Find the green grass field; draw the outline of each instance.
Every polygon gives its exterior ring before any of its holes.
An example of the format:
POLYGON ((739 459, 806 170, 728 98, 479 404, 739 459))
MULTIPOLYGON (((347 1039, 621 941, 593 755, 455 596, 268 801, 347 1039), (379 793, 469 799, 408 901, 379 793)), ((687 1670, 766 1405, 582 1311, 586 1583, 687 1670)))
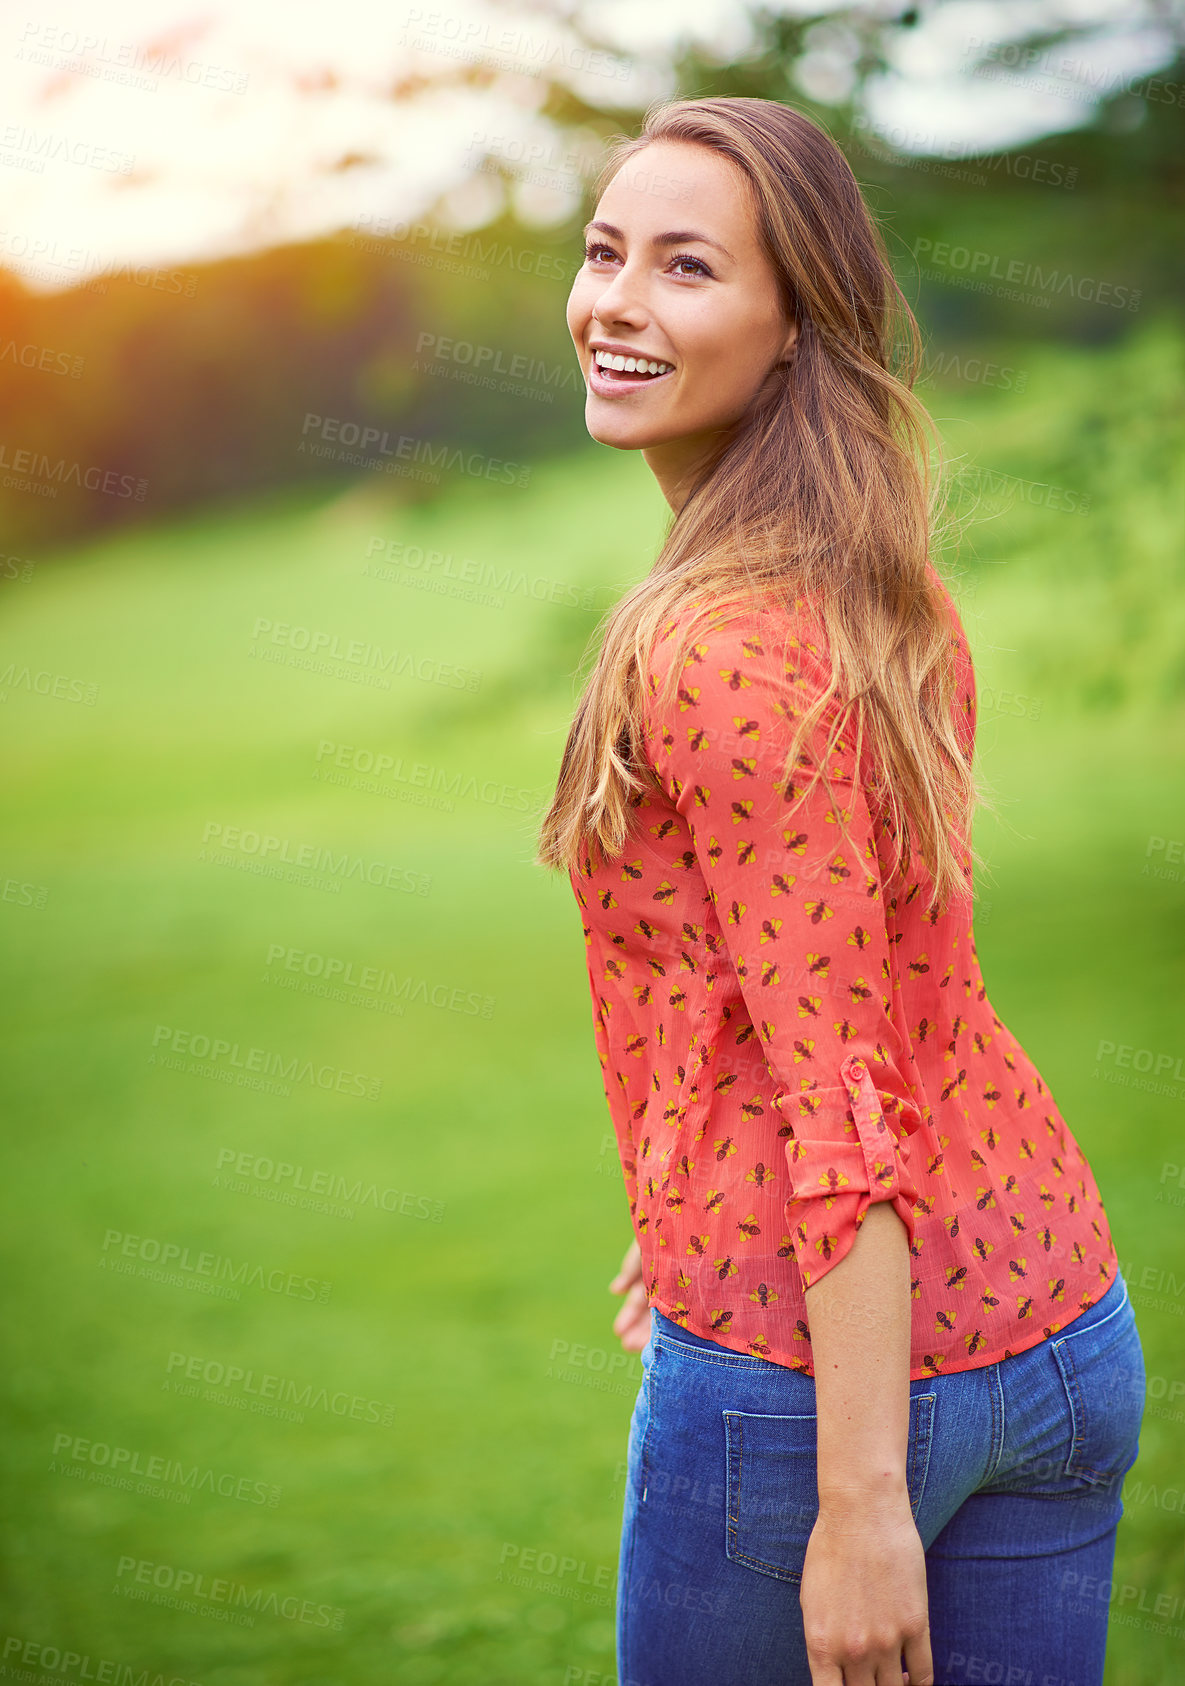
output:
MULTIPOLYGON (((630 1234, 595 1054, 578 910, 567 883, 532 865, 536 822, 554 776, 596 614, 650 566, 665 512, 641 461, 597 452, 538 468, 528 489, 466 484, 411 510, 377 486, 287 496, 118 537, 57 558, 7 590, 1 639, 9 819, 0 876, 9 1157, 10 1401, 3 1447, 12 1524, 3 1662, 39 1678, 182 1678, 209 1686, 599 1686, 613 1677, 613 1600, 625 1435, 640 1368, 612 1338, 609 1282, 630 1234), (417 551, 509 575, 502 605, 421 588, 417 551), (416 660, 382 687, 355 651, 371 645, 416 660), (295 643, 316 641, 329 672, 289 664, 295 643), (474 691, 438 681, 440 663, 481 672, 474 691), (327 971, 350 980, 337 995, 314 993, 327 971), (559 601, 570 584, 596 605, 559 601)), ((1140 1320, 1151 1405, 1120 1531, 1107 1686, 1152 1686, 1174 1677, 1185 1589, 1179 1516, 1185 1265, 1176 1164, 1185 1164, 1185 1082, 1141 1090, 1099 1043, 1180 1057, 1185 890, 1180 576, 1156 428, 1142 419, 1166 388, 1164 335, 1115 352, 1032 355, 1024 398, 963 389, 934 403, 954 447, 1008 475, 1091 493, 1087 515, 1024 502, 992 513, 963 545, 961 591, 982 693, 980 762, 1001 807, 976 829, 992 875, 981 887, 977 939, 994 1006, 1034 1058, 1096 1170, 1140 1320), (1112 432, 1075 447, 1103 395, 1112 432)))

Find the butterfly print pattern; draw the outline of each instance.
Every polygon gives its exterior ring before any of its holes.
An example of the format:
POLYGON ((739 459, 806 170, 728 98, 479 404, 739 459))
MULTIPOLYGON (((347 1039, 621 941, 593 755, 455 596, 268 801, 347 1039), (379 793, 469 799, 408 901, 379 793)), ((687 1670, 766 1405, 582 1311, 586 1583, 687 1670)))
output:
MULTIPOLYGON (((633 799, 630 836, 620 858, 593 863, 586 848, 570 878, 582 915, 597 1049, 649 1303, 694 1334, 813 1375, 806 1290, 846 1257, 871 1203, 889 1200, 908 1231, 911 1275, 911 1378, 980 1367, 1033 1346, 1099 1300, 1120 1267, 1093 1174, 1036 1067, 990 1005, 974 945, 972 863, 963 847, 964 890, 943 911, 926 909, 932 880, 918 854, 894 876, 893 829, 849 720, 826 762, 831 792, 820 778, 790 811, 822 754, 839 705, 834 697, 806 742, 793 778, 784 777, 795 718, 830 686, 823 633, 802 600, 720 608, 698 627, 669 704, 659 690, 680 646, 687 608, 656 638, 647 669, 646 755, 658 783, 633 799)), ((958 680, 956 724, 968 755, 975 743, 976 681, 966 635, 947 590, 931 567, 948 609, 958 680)))

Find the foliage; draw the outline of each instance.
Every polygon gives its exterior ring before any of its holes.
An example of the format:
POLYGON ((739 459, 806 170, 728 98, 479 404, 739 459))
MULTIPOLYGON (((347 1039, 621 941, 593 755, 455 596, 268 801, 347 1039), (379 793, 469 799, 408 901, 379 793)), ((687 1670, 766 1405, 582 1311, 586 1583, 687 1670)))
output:
MULTIPOLYGON (((8 644, 45 669, 96 683, 92 707, 10 683, 6 885, 4 916, 4 1064, 13 1119, 6 1263, 22 1290, 8 1336, 5 1454, 10 1505, 23 1521, 10 1570, 11 1632, 39 1643, 221 1686, 510 1686, 613 1671, 611 1603, 624 1451, 638 1362, 618 1365, 607 1282, 625 1250, 629 1224, 592 1041, 579 913, 567 885, 532 866, 533 839, 601 612, 654 557, 665 509, 640 460, 600 449, 543 464, 527 489, 471 482, 410 503, 377 477, 340 496, 325 486, 104 537, 10 583, 8 644), (340 1632, 261 1613, 252 1629, 112 1593, 125 1557, 344 1611, 340 1632), (136 1272, 112 1231, 332 1283, 325 1306, 248 1286, 232 1301, 136 1272), (377 1102, 299 1082, 286 1094, 212 1080, 210 1058, 162 1055, 161 1029, 299 1057, 382 1080, 377 1102), (251 639, 260 619, 479 672, 475 692, 408 676, 363 686, 348 663, 298 666, 289 644, 251 639), (92 1444, 281 1488, 276 1508, 200 1490, 187 1502, 105 1484, 92 1444), (298 1421, 264 1415, 259 1394, 200 1381, 179 1392, 176 1353, 347 1398, 391 1404, 389 1427, 314 1406, 298 1421), (229 826, 430 877, 426 897, 354 877, 327 884, 218 843, 229 826), (426 986, 399 1014, 335 996, 288 954, 338 959, 426 986), (283 1203, 266 1161, 415 1197, 405 1213, 347 1199, 328 1210, 283 1203), (582 1564, 557 1581, 507 1579, 506 1564, 532 1549, 582 1564), (439 1224, 418 1215, 419 1197, 444 1205, 439 1224)), ((1181 1596, 1176 1553, 1179 1434, 1163 1401, 1179 1374, 1179 1306, 1161 1284, 1185 1274, 1178 1211, 1158 1167, 1179 1160, 1179 1100, 1105 1083, 1093 1056, 1100 1040, 1154 1050, 1177 1048, 1184 905, 1180 871, 1148 876, 1148 836, 1183 838, 1181 700, 1158 693, 1159 634, 1117 648, 1108 594, 1157 591, 1175 560, 1167 517, 1150 518, 1140 549, 1107 541, 1162 497, 1159 460, 1137 437, 1113 470, 1114 437, 1103 428, 1088 515, 1018 502, 966 534, 958 566, 981 687, 980 754, 1004 810, 978 837, 993 871, 979 889, 975 934, 994 1006, 1034 1058, 1095 1169, 1133 1295, 1154 1392, 1118 1538, 1115 1615, 1181 1596), (1122 659, 1124 707, 1094 707, 1075 679, 1122 659), (1076 556, 1103 612, 1071 613, 1076 556)), ((1122 434, 1173 352, 1168 332, 1113 349, 1050 348, 1023 393, 938 387, 934 409, 970 418, 955 447, 1055 486, 1104 395, 1122 434)), ((1114 1623, 1107 1686, 1171 1679, 1180 1647, 1168 1632, 1114 1623)))

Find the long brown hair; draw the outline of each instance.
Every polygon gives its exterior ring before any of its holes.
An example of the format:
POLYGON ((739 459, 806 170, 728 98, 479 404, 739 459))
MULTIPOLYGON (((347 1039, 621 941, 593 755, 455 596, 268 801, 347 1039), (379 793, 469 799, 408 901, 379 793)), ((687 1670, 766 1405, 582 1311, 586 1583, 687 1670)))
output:
POLYGON ((813 606, 831 661, 831 685, 797 721, 786 765, 787 783, 807 760, 800 752, 825 713, 834 715, 817 767, 821 771, 854 714, 859 767, 864 743, 897 850, 893 872, 907 868, 915 848, 932 876, 931 908, 968 889, 963 862, 976 803, 983 800, 955 714, 954 634, 942 585, 929 560, 937 478, 930 465, 932 423, 911 389, 922 349, 917 323, 894 278, 884 243, 842 152, 819 126, 788 106, 762 98, 719 98, 665 102, 650 108, 638 137, 617 139, 595 189, 598 200, 621 165, 654 140, 698 143, 730 158, 748 181, 757 226, 798 338, 788 361, 702 465, 649 574, 609 611, 598 657, 572 722, 553 798, 540 827, 537 863, 574 869, 586 847, 612 861, 624 850, 639 794, 657 782, 643 752, 647 663, 658 631, 690 608, 663 693, 669 698, 701 618, 731 604, 774 601, 813 606))

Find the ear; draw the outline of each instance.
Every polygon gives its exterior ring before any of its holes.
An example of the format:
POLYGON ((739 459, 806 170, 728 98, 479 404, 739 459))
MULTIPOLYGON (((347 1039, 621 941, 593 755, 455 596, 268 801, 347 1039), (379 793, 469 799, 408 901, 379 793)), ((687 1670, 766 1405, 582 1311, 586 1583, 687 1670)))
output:
POLYGON ((781 350, 780 361, 789 361, 799 336, 799 324, 795 318, 791 324, 781 350))

